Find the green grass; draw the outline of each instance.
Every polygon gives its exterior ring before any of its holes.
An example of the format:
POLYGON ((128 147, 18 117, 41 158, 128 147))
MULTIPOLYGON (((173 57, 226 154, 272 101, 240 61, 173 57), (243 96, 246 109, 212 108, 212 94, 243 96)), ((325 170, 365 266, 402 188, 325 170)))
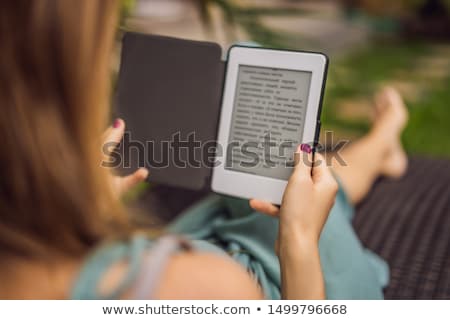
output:
POLYGON ((445 80, 440 87, 428 93, 426 97, 420 101, 410 104, 410 119, 403 136, 403 141, 408 152, 415 154, 422 154, 434 156, 443 156, 450 157, 450 77, 445 80))
POLYGON ((402 45, 382 44, 371 46, 359 52, 350 55, 340 60, 330 62, 329 72, 322 116, 324 124, 334 127, 341 127, 350 130, 355 130, 361 134, 368 129, 369 123, 356 122, 352 120, 340 119, 337 115, 337 103, 342 99, 347 99, 370 96, 374 93, 381 83, 391 78, 400 70, 407 70, 414 67, 414 63, 417 58, 425 54, 427 50, 425 46, 420 44, 406 44, 402 45))

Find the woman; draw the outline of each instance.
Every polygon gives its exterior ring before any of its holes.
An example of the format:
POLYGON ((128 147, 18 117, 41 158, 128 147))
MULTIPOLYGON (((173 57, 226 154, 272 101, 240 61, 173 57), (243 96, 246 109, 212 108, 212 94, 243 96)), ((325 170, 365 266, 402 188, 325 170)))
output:
MULTIPOLYGON (((0 55, 0 102, 2 109, 0 132, 3 143, 0 155, 0 299, 130 298, 237 299, 256 299, 264 297, 261 282, 229 257, 193 249, 191 244, 173 237, 164 238, 157 242, 149 240, 134 226, 119 200, 119 194, 148 175, 144 168, 123 179, 114 178, 100 166, 101 134, 108 120, 109 68, 118 8, 115 1, 99 1, 83 0, 67 2, 53 0, 29 1, 20 0, 0 2, 0 37, 2 44, 0 55)), ((297 163, 286 189, 281 208, 256 200, 250 201, 254 210, 279 217, 276 251, 280 261, 282 297, 292 299, 323 299, 327 296, 318 247, 321 232, 334 201, 338 186, 320 154, 313 168, 300 158, 312 156, 297 149, 297 163)), ((398 139, 407 117, 402 101, 394 90, 385 90, 377 100, 378 117, 369 135, 348 147, 342 155, 348 166, 333 163, 334 174, 338 176, 352 204, 361 201, 378 175, 401 176, 406 168, 406 158, 398 139)), ((126 125, 120 119, 107 132, 107 140, 119 140, 126 125)))

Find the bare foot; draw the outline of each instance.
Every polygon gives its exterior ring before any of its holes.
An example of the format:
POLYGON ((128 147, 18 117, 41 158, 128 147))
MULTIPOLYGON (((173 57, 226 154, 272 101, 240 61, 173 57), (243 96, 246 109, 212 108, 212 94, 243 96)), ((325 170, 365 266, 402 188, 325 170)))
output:
POLYGON ((408 159, 401 142, 401 134, 408 120, 408 112, 401 96, 395 89, 387 87, 377 94, 375 100, 376 117, 373 130, 374 132, 382 137, 381 141, 386 144, 386 150, 381 167, 381 174, 391 178, 399 178, 405 174, 408 164, 408 159))
MULTIPOLYGON (((408 112, 403 100, 403 99, 397 90, 391 87, 384 87, 380 92, 376 94, 375 99, 375 107, 376 113, 375 126, 378 125, 382 126, 384 130, 388 131, 390 129, 395 130, 399 136, 406 125, 408 118, 408 112)), ((388 133, 392 134, 391 132, 388 133)))

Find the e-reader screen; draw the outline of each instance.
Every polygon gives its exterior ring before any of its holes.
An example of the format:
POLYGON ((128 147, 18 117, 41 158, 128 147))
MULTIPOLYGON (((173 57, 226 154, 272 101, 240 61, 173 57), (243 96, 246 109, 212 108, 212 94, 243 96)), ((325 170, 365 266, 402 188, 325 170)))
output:
POLYGON ((231 122, 230 133, 226 150, 226 169, 284 180, 288 179, 292 171, 293 154, 297 145, 301 143, 311 82, 312 72, 245 65, 239 65, 231 122))

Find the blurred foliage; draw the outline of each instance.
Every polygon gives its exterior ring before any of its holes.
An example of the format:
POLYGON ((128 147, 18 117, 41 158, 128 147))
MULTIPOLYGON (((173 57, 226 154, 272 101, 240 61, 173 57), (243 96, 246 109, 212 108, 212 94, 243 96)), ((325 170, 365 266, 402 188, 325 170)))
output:
MULTIPOLYGON (((292 46, 292 36, 288 33, 274 30, 264 25, 260 20, 266 16, 300 16, 310 13, 306 10, 295 8, 278 7, 250 6, 243 6, 231 0, 195 0, 196 5, 198 6, 201 18, 205 26, 205 30, 210 30, 212 17, 210 11, 210 6, 214 5, 219 7, 223 13, 224 19, 227 25, 227 35, 232 41, 236 38, 234 29, 238 26, 244 30, 254 42, 275 48, 287 48, 292 46)), ((295 38, 300 38, 297 34, 295 38)))
POLYGON ((372 93, 381 82, 392 77, 396 73, 400 70, 407 70, 414 67, 416 59, 421 56, 427 54, 429 50, 426 45, 421 43, 381 42, 377 44, 375 43, 366 48, 350 54, 332 63, 329 70, 327 100, 335 100, 357 96, 364 96, 372 93))
POLYGON ((119 26, 123 26, 126 18, 128 17, 134 8, 135 6, 136 0, 120 0, 120 11, 119 22, 119 26))
POLYGON ((410 114, 410 120, 403 135, 403 142, 408 153, 450 157, 450 101, 450 63, 445 77, 441 80, 437 79, 433 81, 426 78, 426 70, 417 70, 422 67, 418 64, 421 58, 430 56, 433 47, 425 43, 409 43, 393 42, 374 44, 363 50, 359 51, 331 64, 327 84, 322 118, 325 129, 340 131, 354 136, 363 135, 370 127, 370 121, 339 116, 339 105, 340 101, 369 97, 382 85, 397 78, 400 73, 405 75, 399 79, 414 84, 418 90, 423 91, 417 99, 404 95, 410 114))
POLYGON ((450 0, 394 0, 396 1, 388 0, 348 0, 343 2, 347 3, 350 6, 355 6, 360 8, 372 14, 383 15, 383 16, 390 15, 402 16, 407 15, 414 15, 423 8, 428 5, 434 5, 441 6, 445 8, 450 12, 450 0))

